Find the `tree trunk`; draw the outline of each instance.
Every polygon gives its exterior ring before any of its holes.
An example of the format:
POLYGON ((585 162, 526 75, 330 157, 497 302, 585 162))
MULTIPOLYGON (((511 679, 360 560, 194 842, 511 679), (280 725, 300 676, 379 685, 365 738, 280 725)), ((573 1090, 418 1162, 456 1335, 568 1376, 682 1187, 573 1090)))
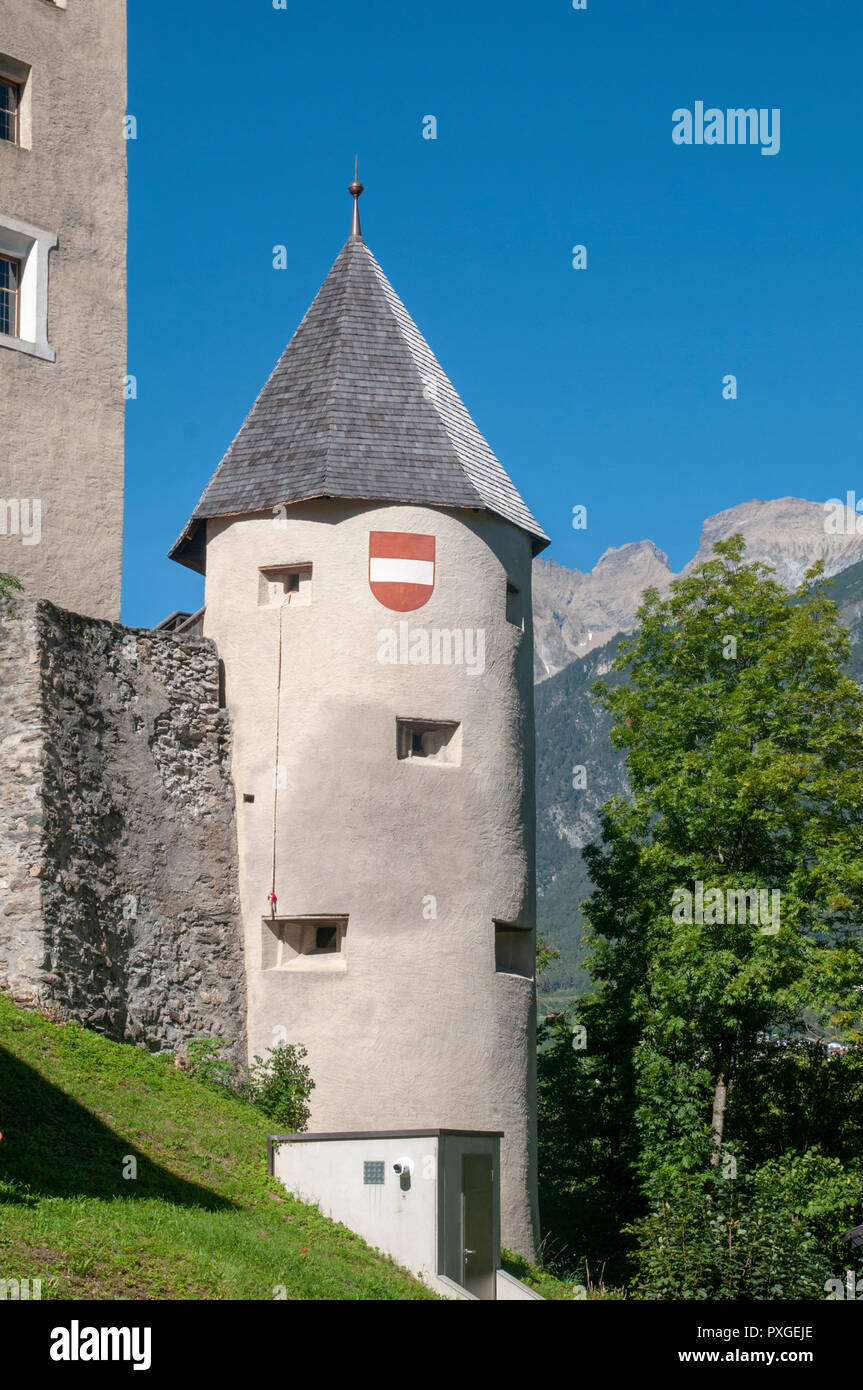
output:
POLYGON ((717 1079, 714 1096, 712 1120, 713 1150, 711 1161, 711 1166, 718 1166, 720 1161, 727 1100, 727 1083, 725 1073, 721 1073, 717 1079))

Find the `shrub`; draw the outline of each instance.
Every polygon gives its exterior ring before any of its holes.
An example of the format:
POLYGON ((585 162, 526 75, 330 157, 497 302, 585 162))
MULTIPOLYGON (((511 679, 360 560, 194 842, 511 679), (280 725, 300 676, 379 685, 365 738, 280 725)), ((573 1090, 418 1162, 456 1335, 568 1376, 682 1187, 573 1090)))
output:
POLYGON ((230 1040, 219 1035, 212 1038, 198 1037, 185 1044, 186 1069, 203 1083, 220 1090, 230 1090, 237 1086, 235 1065, 221 1053, 230 1046, 230 1040))
POLYGON ((273 1049, 268 1049, 266 1061, 256 1054, 242 1088, 243 1095, 272 1121, 292 1132, 302 1132, 306 1127, 310 1114, 308 1099, 314 1085, 309 1068, 302 1064, 307 1052, 304 1046, 281 1042, 273 1049))
POLYGON ((0 600, 12 596, 13 591, 23 591, 23 586, 17 578, 0 572, 0 600))
POLYGON ((186 1043, 176 1063, 203 1084, 222 1093, 229 1092, 255 1107, 271 1121, 293 1132, 301 1132, 307 1125, 310 1113, 308 1098, 314 1086, 309 1069, 302 1060, 307 1054, 304 1046, 281 1042, 273 1049, 268 1049, 266 1060, 256 1055, 251 1066, 240 1068, 223 1054, 230 1046, 230 1040, 219 1035, 212 1038, 198 1037, 186 1043))
POLYGON ((635 1296, 650 1299, 739 1300, 824 1299, 825 1284, 849 1259, 840 1242, 841 1232, 850 1226, 860 1205, 863 1177, 813 1149, 804 1154, 787 1153, 753 1171, 746 1179, 723 1178, 721 1174, 663 1174, 650 1184, 650 1212, 628 1228, 637 1238, 635 1296))

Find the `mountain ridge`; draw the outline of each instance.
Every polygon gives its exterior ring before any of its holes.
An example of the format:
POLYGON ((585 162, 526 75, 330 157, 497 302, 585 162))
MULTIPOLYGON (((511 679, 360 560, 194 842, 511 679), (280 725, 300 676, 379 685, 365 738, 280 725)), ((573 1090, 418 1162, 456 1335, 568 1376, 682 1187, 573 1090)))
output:
POLYGON ((823 559, 827 576, 835 575, 863 558, 863 531, 856 530, 863 517, 844 506, 827 509, 829 505, 786 496, 778 499, 753 499, 705 518, 696 552, 677 575, 672 571, 667 555, 649 538, 606 549, 590 572, 570 569, 553 559, 538 558, 534 563, 535 679, 539 684, 621 632, 632 631, 643 591, 652 586, 663 592, 673 579, 687 575, 711 555, 713 544, 740 531, 747 542, 747 558, 760 560, 775 569, 777 579, 788 589, 796 587, 813 561, 823 559))
MULTIPOLYGON (((589 986, 581 940, 583 921, 579 905, 593 890, 582 853, 584 846, 600 839, 599 811, 610 796, 628 794, 624 756, 610 743, 611 716, 596 707, 589 691, 599 677, 614 685, 624 677, 611 669, 622 635, 619 631, 604 644, 574 659, 536 687, 538 928, 547 944, 560 950, 560 959, 550 963, 538 982, 543 1008, 560 1007, 589 986)), ((839 606, 841 618, 852 638, 847 672, 863 687, 863 558, 837 572, 826 592, 839 606)))

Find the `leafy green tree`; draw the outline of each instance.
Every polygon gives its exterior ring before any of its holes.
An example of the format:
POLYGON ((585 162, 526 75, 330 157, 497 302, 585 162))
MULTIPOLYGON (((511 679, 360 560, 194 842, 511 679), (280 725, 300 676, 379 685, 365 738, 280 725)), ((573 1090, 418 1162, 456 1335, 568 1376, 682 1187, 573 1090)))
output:
POLYGON ((624 1283, 630 1271, 626 1240, 620 1230, 644 1211, 635 1171, 638 1150, 633 1118, 633 1069, 631 1063, 635 1033, 628 1038, 621 1017, 603 1009, 604 1001, 589 999, 579 1004, 577 1025, 563 1011, 548 1016, 538 1028, 538 1150, 539 1200, 544 1236, 544 1263, 582 1283, 586 1266, 613 1284, 624 1283))
POLYGON ((574 1017, 546 1021, 539 1062, 541 1193, 574 1255, 602 1246, 612 1261, 635 1260, 635 1289, 650 1297, 812 1297, 825 1268, 836 1262, 842 1223, 857 1224, 863 1199, 861 1164, 861 945, 863 902, 863 694, 844 672, 850 642, 815 566, 795 596, 788 596, 762 564, 745 562, 743 539, 735 536, 665 595, 645 592, 637 635, 622 644, 616 668, 629 682, 594 687, 597 700, 613 718, 612 739, 625 753, 632 798, 615 797, 603 808, 602 843, 584 850, 595 890, 585 907, 596 991, 578 1004, 574 1017), (800 1205, 800 1163, 806 1154, 812 1204, 800 1205), (753 895, 764 891, 771 911, 753 922, 753 895), (824 1039, 849 1041, 849 1053, 827 1056, 824 1039), (572 1049, 573 1022, 585 1029, 585 1049, 572 1049))
POLYGON ((537 932, 536 943, 536 975, 538 976, 545 971, 552 960, 560 959, 560 951, 548 945, 541 934, 537 932))
POLYGON ((787 1153, 755 1169, 727 1177, 713 1167, 700 1174, 663 1172, 648 1183, 652 1198, 649 1212, 631 1228, 637 1242, 634 1293, 648 1299, 768 1300, 797 1298, 824 1299, 828 1281, 858 1263, 837 1235, 849 1226, 863 1194, 863 1177, 844 1168, 840 1162, 814 1151, 787 1153))
POLYGON ((603 844, 584 851, 596 888, 586 907, 604 1016, 619 1042, 617 1068, 630 1067, 641 1176, 718 1166, 725 1143, 728 1098, 742 1067, 764 1051, 766 1035, 804 1032, 807 1017, 852 1039, 859 1036, 861 950, 856 924, 863 916, 863 694, 843 670, 850 641, 814 567, 792 600, 760 562, 744 562, 744 541, 738 536, 714 546, 714 557, 671 586, 668 596, 645 592, 636 636, 622 645, 615 669, 629 671, 630 684, 595 686, 596 697, 614 716, 612 739, 626 754, 632 800, 613 799, 603 811, 603 844), (778 889, 768 927, 751 921, 751 900, 736 895, 778 889), (688 921, 681 903, 682 889, 693 896, 688 921), (695 904, 699 883, 709 906, 699 913, 695 904))

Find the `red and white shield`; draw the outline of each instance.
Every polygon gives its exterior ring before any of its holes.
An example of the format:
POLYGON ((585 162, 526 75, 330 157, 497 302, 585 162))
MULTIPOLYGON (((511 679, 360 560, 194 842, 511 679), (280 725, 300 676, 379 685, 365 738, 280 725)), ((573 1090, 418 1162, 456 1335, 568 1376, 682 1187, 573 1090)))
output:
POLYGON ((372 593, 381 604, 394 611, 406 612, 421 608, 431 596, 435 581, 435 536, 411 533, 372 531, 369 538, 369 582, 372 593))

